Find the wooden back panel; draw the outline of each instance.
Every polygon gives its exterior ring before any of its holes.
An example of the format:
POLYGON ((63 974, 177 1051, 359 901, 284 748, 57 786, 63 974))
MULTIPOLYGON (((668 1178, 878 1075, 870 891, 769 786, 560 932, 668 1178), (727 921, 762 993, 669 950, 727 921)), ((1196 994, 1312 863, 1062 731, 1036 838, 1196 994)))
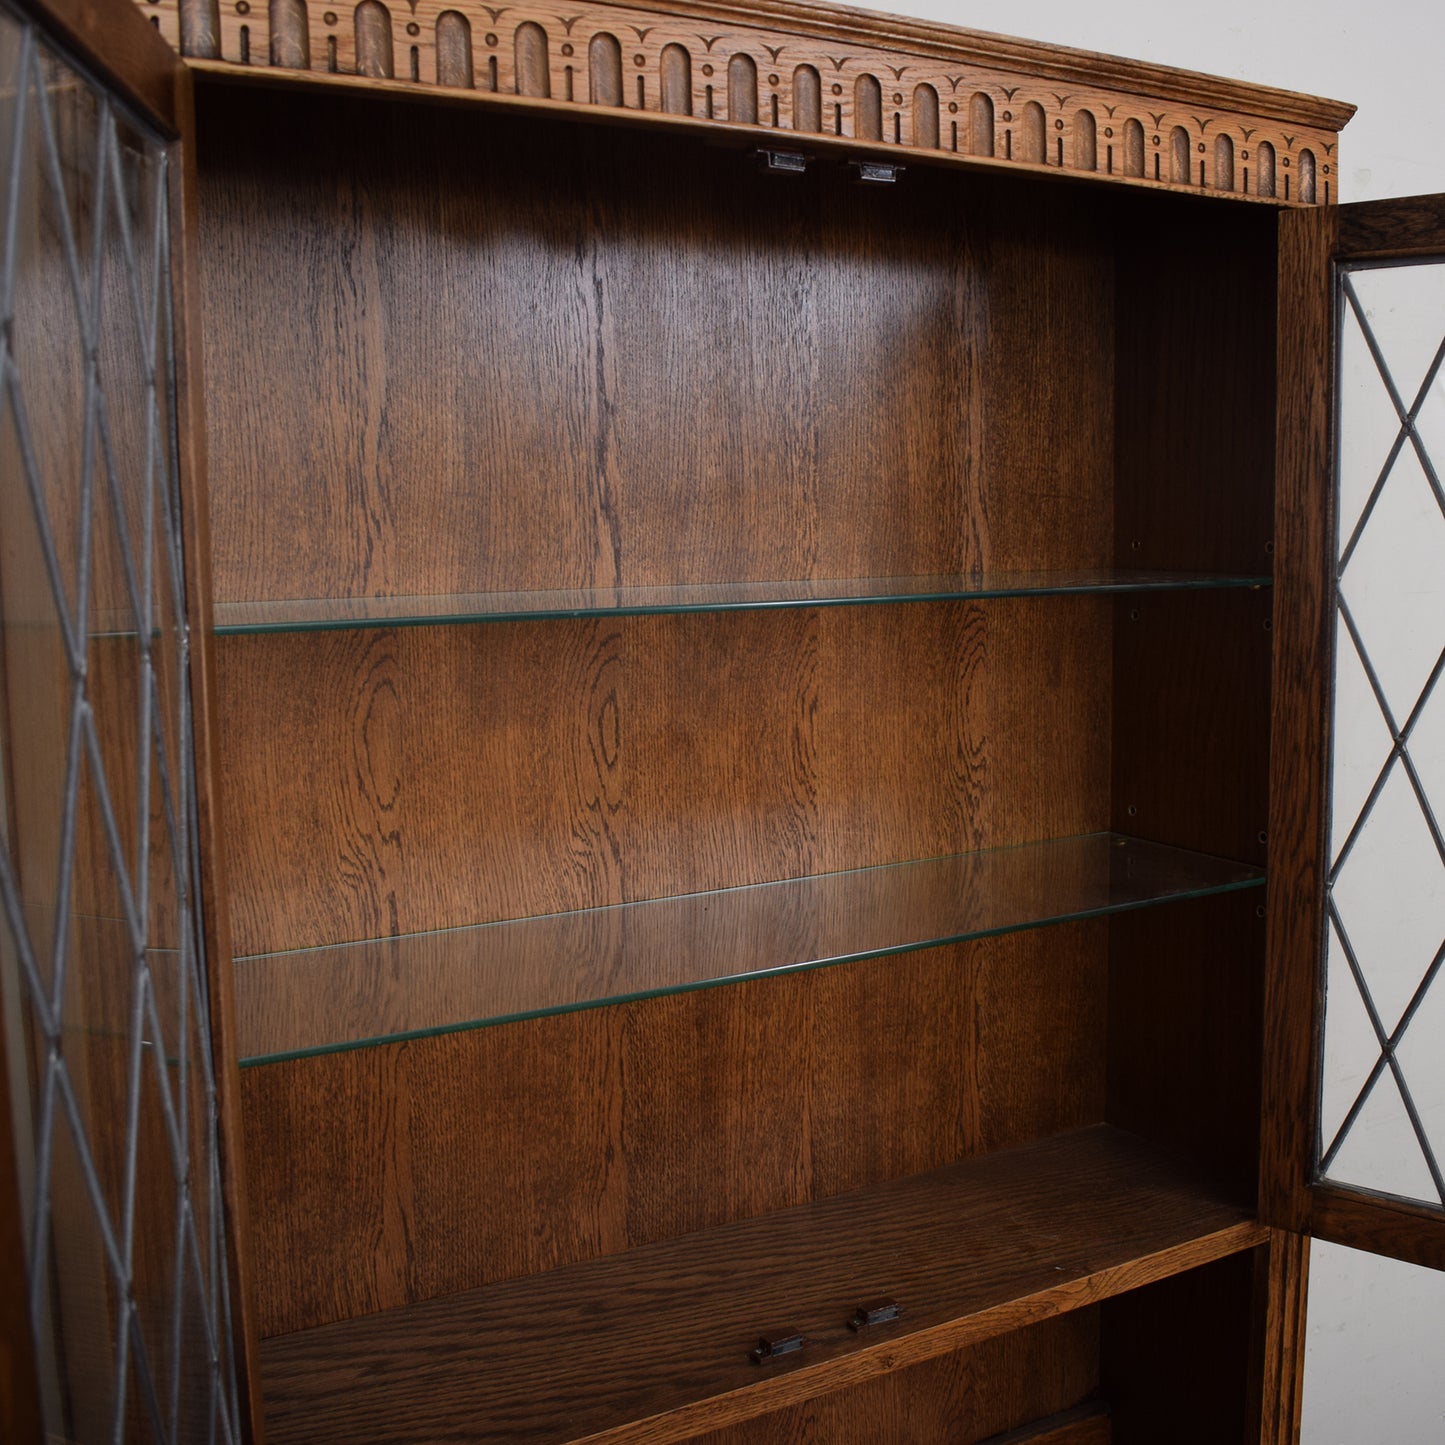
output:
MULTIPOLYGON (((753 174, 740 157, 663 136, 576 135, 565 125, 283 96, 263 105, 217 88, 203 102, 202 168, 216 596, 224 600, 1101 565, 1115 554, 1117 216, 1082 190, 929 174, 874 193, 821 169, 796 182, 753 174)), ((247 953, 600 904, 1098 829, 1115 803, 1115 604, 1091 598, 743 615, 592 620, 226 639, 217 654, 236 952, 247 953)), ((1107 984, 1109 925, 1089 924, 561 1018, 244 1072, 263 1330, 268 1335, 546 1268, 831 1194, 1096 1120, 1105 1114, 1106 1009, 1129 1016, 1107 984)))
POLYGON ((532 1273, 832 1195, 1094 1122, 1103 1117, 1107 923, 1091 922, 672 997, 242 1071, 261 1334, 274 1335, 532 1273))
POLYGON ((201 93, 201 158, 216 598, 222 600, 808 577, 912 575, 976 567, 1105 565, 1110 553, 1112 257, 1095 199, 1073 191, 922 173, 895 187, 856 186, 838 166, 790 179, 758 175, 750 157, 684 140, 469 113, 216 88, 201 93))

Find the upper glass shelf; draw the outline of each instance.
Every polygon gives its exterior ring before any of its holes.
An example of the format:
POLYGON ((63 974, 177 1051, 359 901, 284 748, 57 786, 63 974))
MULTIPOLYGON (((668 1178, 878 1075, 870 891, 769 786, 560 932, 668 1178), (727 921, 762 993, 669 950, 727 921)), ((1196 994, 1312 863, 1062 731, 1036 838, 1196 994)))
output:
POLYGON ((1107 833, 435 932, 238 958, 235 982, 241 1063, 255 1064, 488 1025, 895 953, 1257 886, 1264 874, 1254 867, 1107 833))
POLYGON ((381 598, 331 598, 217 603, 214 610, 214 631, 225 635, 577 617, 729 611, 1070 594, 1097 594, 1266 587, 1270 576, 1107 569, 1073 571, 1009 572, 905 577, 743 582, 661 586, 522 591, 381 598))

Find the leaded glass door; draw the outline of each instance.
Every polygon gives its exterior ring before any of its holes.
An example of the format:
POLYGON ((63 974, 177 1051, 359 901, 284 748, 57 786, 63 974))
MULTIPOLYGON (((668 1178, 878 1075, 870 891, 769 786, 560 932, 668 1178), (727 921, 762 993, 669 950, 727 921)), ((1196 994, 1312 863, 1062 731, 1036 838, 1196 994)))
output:
POLYGON ((1263 1203, 1269 1221, 1409 1261, 1445 1268, 1445 689, 1445 351, 1445 196, 1345 206, 1300 223, 1281 221, 1279 528, 1284 535, 1277 589, 1276 766, 1295 781, 1276 798, 1273 847, 1272 1006, 1276 1013, 1263 1203))
POLYGON ((0 7, 0 632, 0 1260, 0 1321, 14 1385, 0 1392, 0 1435, 7 1440, 238 1442, 242 1433, 201 906, 181 492, 183 437, 177 414, 177 305, 172 281, 180 146, 174 135, 177 62, 130 4, 82 2, 55 10, 0 7))

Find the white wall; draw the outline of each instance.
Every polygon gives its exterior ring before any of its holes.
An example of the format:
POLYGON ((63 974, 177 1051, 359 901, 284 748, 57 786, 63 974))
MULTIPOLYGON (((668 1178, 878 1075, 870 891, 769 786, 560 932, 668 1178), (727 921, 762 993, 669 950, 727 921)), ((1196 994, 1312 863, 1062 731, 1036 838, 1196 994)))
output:
MULTIPOLYGON (((1222 0, 1185 7, 1162 0, 1013 0, 1008 4, 946 0, 894 0, 900 13, 1236 77, 1353 102, 1360 108, 1341 140, 1341 200, 1445 191, 1445 0, 1222 0)), ((1445 1275, 1317 1244, 1311 1274, 1303 1445, 1441 1445, 1445 1440, 1445 1275)), ((1445 1065, 1445 1038, 1437 1055, 1445 1065)))
POLYGON ((1356 103, 1360 110, 1341 138, 1342 200, 1445 191, 1445 5, 1439 0, 1219 0, 1186 7, 1164 0, 1014 0, 996 4, 986 0, 897 0, 874 8, 1244 79, 1356 103))

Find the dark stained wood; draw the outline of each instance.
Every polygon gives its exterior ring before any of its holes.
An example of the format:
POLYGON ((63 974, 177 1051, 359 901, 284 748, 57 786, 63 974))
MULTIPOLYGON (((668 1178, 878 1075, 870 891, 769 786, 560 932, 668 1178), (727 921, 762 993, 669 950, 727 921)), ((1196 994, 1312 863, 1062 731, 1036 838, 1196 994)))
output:
MULTIPOLYGON (((1260 1055, 1300 1029, 1297 970, 1265 986, 1260 894, 499 1028, 245 1070, 241 1077, 259 1327, 275 1438, 462 1439, 480 1417, 528 1438, 923 1440, 1168 1438, 1182 1402, 1201 1441, 1293 1418, 1300 1271, 1258 1263, 1252 1198, 1298 1201, 1287 1091, 1302 1056, 1270 1057, 1270 1130, 1260 1144, 1260 1055), (887 1265, 929 1298, 878 1348, 842 1330, 839 1302, 887 1265), (822 1345, 762 1375, 741 1359, 752 1332, 800 1324, 822 1345), (1125 1290, 1104 1312, 1105 1377, 1125 1413, 1046 1422, 1099 1387, 1097 1299, 1125 1290), (1148 1136, 1148 1148, 1108 1132, 1049 1139, 1105 1118, 1148 1136), (966 1181, 934 1210, 925 1174, 940 1168, 966 1181), (1137 1287, 1234 1250, 1244 1254, 1150 1289, 1137 1287)), ((583 128, 540 112, 399 105, 216 85, 203 91, 200 217, 216 598, 235 600, 1103 565, 1267 571, 1274 540, 1296 579, 1314 520, 1275 522, 1276 357, 1302 345, 1270 211, 919 167, 894 188, 855 189, 829 164, 784 181, 692 136, 583 128)), ((224 640, 205 659, 210 842, 228 864, 215 958, 719 887, 1113 826, 1238 858, 1281 858, 1298 926, 1298 822, 1295 723, 1269 723, 1270 594, 1112 602, 1078 599, 713 617, 602 619, 224 640)), ((1302 502, 1283 479, 1294 396, 1279 399, 1280 516, 1302 502)), ((1301 633, 1274 662, 1306 686, 1301 633)))
POLYGON ((1255 1250, 1249 1250, 1177 1274, 1105 1302, 1101 1310, 1101 1389, 1111 1408, 1112 1441, 1117 1445, 1154 1445, 1164 1439, 1171 1445, 1212 1445, 1249 1440, 1248 1381, 1255 1250))
MULTIPOLYGON (((44 1435, 37 1369, 27 1293, 19 1284, 28 1278, 27 1253, 21 1204, 22 1196, 14 1134, 8 1048, 20 1031, 13 1033, 6 1026, 4 997, 0 997, 0 1274, 10 1283, 0 1293, 0 1438, 18 1445, 40 1445, 44 1435)), ((28 1072, 28 1064, 22 1063, 19 1071, 28 1072)))
POLYGON ((43 27, 114 88, 164 135, 172 137, 179 133, 176 89, 182 69, 178 55, 134 5, 124 0, 16 0, 20 9, 36 18, 43 27))
MULTIPOLYGON (((911 147, 901 156, 893 139, 788 129, 787 148, 820 165, 841 167, 863 158, 896 164, 902 159, 913 173, 933 171, 1038 179, 1067 190, 1118 191, 1121 181, 1162 193, 1202 198, 1210 204, 1273 210, 1283 205, 1311 205, 1278 189, 1230 189, 1196 176, 1176 182, 1166 166, 1156 178, 1144 165, 1142 124, 1126 120, 1122 143, 1100 144, 1095 130, 1095 168, 1061 167, 1057 144, 1064 139, 1066 153, 1071 155, 1079 111, 1065 111, 1066 136, 1055 136, 1055 153, 1039 164, 1008 138, 1011 127, 996 127, 993 109, 971 106, 959 112, 959 151, 945 148, 911 147), (983 145, 970 150, 968 129, 977 125, 983 145)), ((621 130, 678 135, 721 149, 752 153, 765 136, 750 111, 735 121, 619 106, 607 101, 580 114, 572 102, 501 90, 438 86, 430 82, 311 70, 265 69, 196 57, 186 63, 207 82, 280 92, 385 101, 393 106, 416 105, 544 120, 579 121, 600 131, 621 130)), ((1322 180, 1317 198, 1333 194, 1333 181, 1322 180)), ((1008 85, 999 85, 999 102, 1005 104, 1008 85)), ((741 101, 747 107, 747 86, 739 86, 741 101)), ((1095 97, 1101 115, 1110 102, 1095 97)), ((988 103, 989 95, 976 91, 975 97, 988 103)), ((1223 177, 1218 160, 1208 163, 1223 177)), ((1056 105, 1058 91, 1046 95, 1056 105)), ((737 57, 745 70, 748 56, 737 57)), ((1090 97, 1073 95, 1074 103, 1090 97)))
POLYGON ((661 1440, 737 1422, 1092 1303, 1257 1244, 1263 1233, 1240 1210, 1213 1199, 1201 1182, 1130 1136, 1095 1128, 925 1175, 564 1270, 269 1341, 263 1346, 270 1440, 446 1441, 477 1438, 661 1440), (891 1295, 906 1304, 908 1317, 877 1341, 850 1331, 844 1322, 859 1296, 891 1295), (746 1357, 757 1333, 786 1324, 815 1342, 797 1356, 759 1368, 746 1357))
POLYGON ((1265 976, 1260 1216, 1275 1227, 1306 1231, 1316 1125, 1316 1059, 1326 842, 1325 833, 1331 652, 1333 512, 1330 480, 1332 363, 1332 285, 1329 261, 1334 241, 1335 212, 1280 217, 1278 301, 1279 416, 1276 467, 1273 701, 1268 869, 1267 966, 1265 976))
POLYGON ((241 1425, 256 1445, 262 1445, 257 1332, 236 1043, 234 983, 224 824, 218 773, 220 755, 212 613, 211 546, 206 445, 196 121, 192 78, 184 73, 177 86, 177 122, 181 135, 180 164, 171 169, 173 295, 176 299, 175 375, 182 538, 186 569, 192 727, 201 898, 210 1011, 209 1038, 215 1081, 220 1178, 227 1224, 225 1263, 228 1273, 241 1425))
POLYGON ((261 1332, 277 1334, 557 1267, 940 1167, 959 1159, 1096 1122, 1103 1117, 1106 923, 1091 922, 561 1017, 242 1070, 261 1332))
MULTIPOLYGON (((1297 470, 1296 489, 1306 551, 1302 572, 1312 559, 1315 568, 1301 582, 1297 603, 1312 624, 1319 673, 1312 686, 1296 684, 1291 694, 1302 755, 1286 785, 1318 799, 1311 853, 1302 865, 1297 905, 1303 906, 1308 883, 1311 930, 1297 933, 1292 994, 1282 1003, 1293 1009, 1292 1077, 1281 1076, 1280 1089, 1294 1088, 1303 1113, 1289 1117, 1293 1128, 1281 1138, 1280 1150, 1292 1149, 1295 1215, 1308 1208, 1309 1232, 1329 1241, 1445 1269, 1445 1216, 1440 1209, 1323 1182, 1307 1190, 1315 1165, 1315 1074, 1323 1024, 1323 878, 1328 867, 1322 801, 1326 797, 1331 667, 1327 648, 1333 616, 1333 495, 1329 425, 1334 358, 1329 354, 1302 371, 1293 388, 1299 429, 1312 443, 1289 457, 1297 470)), ((1389 259, 1403 261, 1445 254, 1445 196, 1435 195, 1342 207, 1336 227, 1327 223, 1282 229, 1281 276, 1291 267, 1300 313, 1300 346, 1318 346, 1333 314, 1329 260, 1389 259)))
POLYGON ((1283 1231, 1272 1231, 1269 1243, 1254 1252, 1255 1279, 1254 1330, 1250 1350, 1249 1438, 1265 1445, 1297 1445, 1305 1365, 1305 1311, 1309 1264, 1309 1237, 1283 1231))
POLYGON ((661 137, 628 137, 470 114, 288 98, 266 104, 220 87, 207 95, 205 223, 210 373, 218 378, 210 418, 218 600, 806 577, 904 575, 979 567, 1080 565, 1109 558, 1112 259, 1094 198, 1044 187, 926 175, 898 190, 857 188, 829 169, 779 183, 733 154, 661 137), (249 322, 259 307, 291 322, 259 333, 249 322))
POLYGON ((1338 1244, 1370 1251, 1431 1268, 1445 1270, 1445 1214, 1440 1210, 1410 1201, 1384 1197, 1325 1183, 1315 1185, 1311 1223, 1313 1236, 1338 1244))
POLYGON ((628 618, 225 638, 215 649, 236 953, 247 954, 562 911, 1093 831, 1107 819, 1110 603, 1098 598, 742 614, 628 618))
MULTIPOLYGON (((1173 201, 1120 212, 1117 300, 1115 556, 1127 565, 1213 568, 1259 575, 1271 572, 1274 423, 1274 225, 1272 217, 1173 201)), ((1113 682, 1112 825, 1128 833, 1262 864, 1267 826, 1271 595, 1261 592, 1126 598, 1116 602, 1113 682)), ((1209 1164, 1247 1199, 1256 1188, 1263 928, 1254 915, 1261 898, 1196 903, 1166 919, 1120 918, 1111 927, 1110 1118, 1209 1164)))
POLYGON ((1349 204, 1338 208, 1338 255, 1352 259, 1410 259, 1445 255, 1445 195, 1435 194, 1349 204))
POLYGON ((1112 1438, 1111 1417, 1106 1406, 1084 1405, 1055 1417, 992 1438, 980 1445, 1108 1445, 1112 1438))
POLYGON ((904 1368, 741 1424, 696 1437, 700 1445, 804 1445, 824 1441, 831 1445, 965 1445, 1108 1445, 1107 1408, 1100 1403, 1072 1404, 1095 1391, 1098 1377, 1098 1310, 1086 1308, 904 1368))
POLYGON ((1270 588, 1211 593, 1189 593, 1117 599, 1114 641, 1113 828, 1138 836, 1260 865, 1265 864, 1268 820, 1272 602, 1270 588))
POLYGON ((1266 573, 1271 569, 1268 545, 1273 538, 1272 487, 1275 440, 1275 216, 1170 198, 1155 204, 1121 206, 1117 212, 1116 467, 1114 526, 1115 565, 1266 573))
MULTIPOLYGON (((909 58, 930 57, 974 73, 999 67, 1012 78, 1024 74, 1076 92, 1102 86, 1180 102, 1197 111, 1220 109, 1337 131, 1355 113, 1353 105, 1229 78, 1205 75, 1171 67, 912 18, 870 12, 823 3, 776 0, 713 3, 709 0, 671 0, 664 14, 709 23, 722 19, 730 27, 775 27, 802 41, 798 51, 823 39, 904 52, 909 58)), ((613 91, 604 98, 609 107, 621 98, 613 91)))
POLYGON ((1242 1202, 1254 1198, 1257 1167, 1261 1020, 1259 1014, 1260 968, 1265 923, 1257 916, 1264 893, 1254 891, 1124 915, 1111 920, 1108 1026, 1108 1121, 1145 1135, 1207 1167, 1242 1202))

